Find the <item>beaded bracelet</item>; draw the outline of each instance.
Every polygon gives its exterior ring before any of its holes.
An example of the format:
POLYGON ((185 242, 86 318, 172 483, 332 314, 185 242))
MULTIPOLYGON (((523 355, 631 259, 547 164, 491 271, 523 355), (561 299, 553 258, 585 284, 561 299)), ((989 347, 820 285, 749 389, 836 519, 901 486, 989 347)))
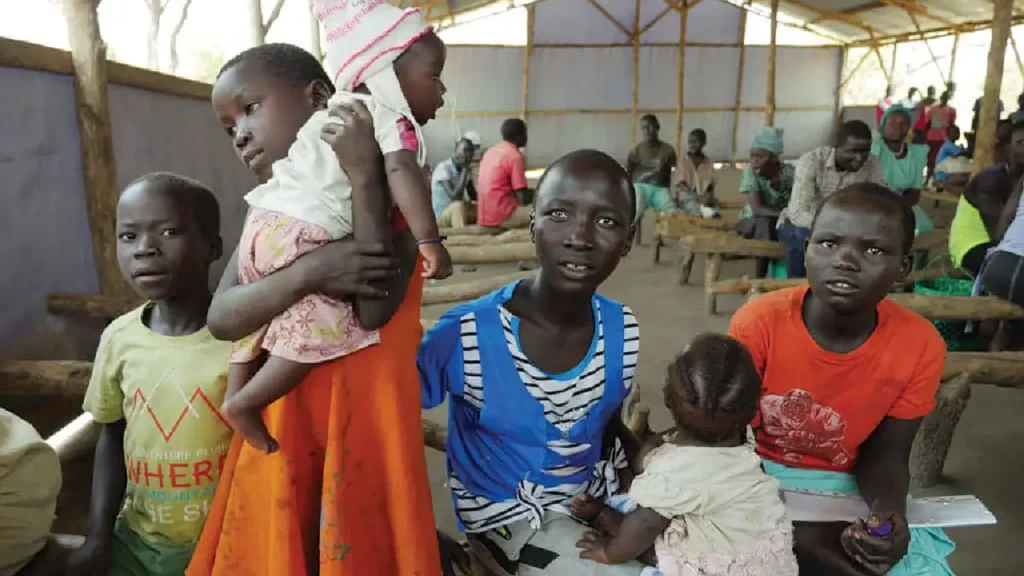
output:
POLYGON ((416 245, 419 246, 430 244, 440 244, 447 240, 447 236, 441 235, 441 236, 434 238, 419 240, 416 241, 416 245))

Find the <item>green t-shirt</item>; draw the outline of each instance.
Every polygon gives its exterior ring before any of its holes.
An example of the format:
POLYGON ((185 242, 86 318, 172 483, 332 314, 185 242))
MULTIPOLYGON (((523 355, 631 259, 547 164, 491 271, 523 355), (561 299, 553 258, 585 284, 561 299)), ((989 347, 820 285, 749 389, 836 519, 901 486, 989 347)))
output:
POLYGON ((207 328, 186 336, 170 337, 156 333, 142 323, 143 306, 118 318, 107 327, 101 338, 83 408, 102 424, 126 420, 124 451, 128 478, 122 520, 132 532, 155 544, 191 546, 199 539, 233 433, 219 413, 226 387, 226 377, 231 344, 215 340, 207 328))

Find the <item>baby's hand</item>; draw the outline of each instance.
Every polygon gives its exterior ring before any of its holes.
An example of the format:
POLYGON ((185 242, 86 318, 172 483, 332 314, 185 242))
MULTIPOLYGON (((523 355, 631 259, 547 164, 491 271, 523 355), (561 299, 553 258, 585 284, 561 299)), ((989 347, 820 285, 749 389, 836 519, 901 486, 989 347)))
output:
POLYGON ((593 522, 599 515, 606 505, 599 500, 587 494, 582 494, 574 498, 571 503, 570 508, 573 516, 587 523, 593 522))
POLYGON ((422 274, 423 278, 442 279, 452 276, 453 268, 450 256, 445 247, 440 243, 428 243, 419 245, 419 250, 424 258, 424 269, 422 274))
POLYGON ((610 564, 606 550, 609 538, 595 531, 588 531, 576 544, 577 548, 581 549, 580 558, 587 559, 604 564, 610 564))

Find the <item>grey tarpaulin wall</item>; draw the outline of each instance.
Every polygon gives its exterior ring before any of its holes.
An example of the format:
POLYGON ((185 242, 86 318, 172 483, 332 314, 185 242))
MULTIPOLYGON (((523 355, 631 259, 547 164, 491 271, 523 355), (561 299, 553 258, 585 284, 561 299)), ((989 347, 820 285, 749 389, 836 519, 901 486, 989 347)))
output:
MULTIPOLYGON (((586 0, 543 1, 534 6, 533 47, 529 65, 527 106, 523 107, 524 60, 527 51, 524 47, 450 46, 443 80, 449 88, 448 109, 425 129, 430 160, 433 164, 450 154, 453 138, 453 114, 459 131, 478 131, 486 147, 500 141, 499 126, 503 119, 525 113, 531 136, 526 154, 530 167, 542 167, 569 150, 585 147, 601 149, 623 160, 630 147, 632 118, 633 48, 629 37, 586 0)), ((687 19, 685 55, 683 133, 698 127, 709 133, 708 153, 718 161, 745 160, 752 137, 765 123, 768 46, 746 46, 742 80, 738 83, 741 9, 720 0, 705 0, 690 9, 687 19), (736 89, 740 89, 740 111, 736 113, 736 89), (733 125, 738 121, 739 125, 733 150, 733 125)), ((779 47, 777 54, 776 108, 775 125, 786 129, 786 157, 793 158, 828 141, 835 126, 836 91, 842 65, 842 49, 838 46, 814 47, 779 47)), ((681 15, 671 10, 640 36, 637 114, 654 113, 660 120, 663 141, 676 143, 677 79, 681 15)), ((599 4, 627 28, 633 24, 635 0, 598 0, 599 4)), ((666 8, 664 0, 641 0, 640 28, 657 18, 666 8)))
MULTIPOLYGON (((96 334, 73 329, 71 321, 46 315, 45 295, 52 291, 98 293, 98 285, 86 213, 81 156, 71 75, 0 66, 0 141, 0 247, 4 306, 0 307, 0 356, 65 359, 93 354, 96 334)), ((223 238, 229 255, 239 236, 244 215, 243 194, 255 184, 255 179, 235 157, 229 140, 215 118, 208 100, 158 93, 141 88, 112 84, 109 90, 111 116, 119 188, 146 172, 161 170, 176 172, 205 182, 216 192, 221 204, 223 238)), ((218 278, 228 255, 216 267, 218 278)), ((27 44, 27 49, 49 50, 27 44)))
MULTIPOLYGON (((477 131, 486 147, 498 142, 501 120, 524 113, 531 131, 527 157, 530 167, 542 167, 572 148, 599 148, 622 160, 630 149, 633 118, 633 49, 628 36, 586 0, 557 0, 535 4, 529 62, 524 47, 450 46, 444 78, 456 113, 443 112, 424 131, 432 165, 448 156, 457 132, 477 131)), ((96 293, 98 288, 87 222, 71 74, 0 65, 0 105, 0 179, 5 205, 0 218, 4 305, 0 314, 0 356, 75 358, 78 348, 68 349, 67 321, 45 314, 45 294, 55 291, 96 293)), ((119 188, 148 171, 169 170, 204 181, 218 193, 223 215, 222 233, 228 250, 236 244, 244 215, 243 195, 256 181, 234 156, 230 142, 213 115, 207 96, 174 94, 121 84, 111 77, 110 104, 119 188)), ((745 160, 751 137, 764 123, 767 46, 746 46, 742 79, 739 83, 740 9, 719 0, 705 0, 691 9, 687 18, 682 133, 699 127, 708 131, 710 156, 719 161, 745 160)), ((786 129, 786 156, 791 158, 827 142, 834 127, 836 92, 842 63, 840 47, 778 48, 776 125, 786 129)), ((637 60, 639 77, 635 116, 653 112, 660 119, 663 140, 676 143, 680 14, 666 10, 664 0, 641 0, 640 24, 654 22, 641 37, 637 60)), ((632 24, 635 4, 632 0, 597 0, 618 21, 632 24)), ((56 51, 23 43, 25 49, 56 51)), ((91 355, 91 343, 80 347, 91 355)))

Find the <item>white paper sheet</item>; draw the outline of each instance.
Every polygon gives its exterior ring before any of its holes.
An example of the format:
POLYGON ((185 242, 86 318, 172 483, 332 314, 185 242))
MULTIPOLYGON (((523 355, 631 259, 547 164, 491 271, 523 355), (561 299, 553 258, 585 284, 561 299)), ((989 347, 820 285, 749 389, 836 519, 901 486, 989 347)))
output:
MULTIPOLYGON (((988 525, 996 524, 996 518, 979 499, 972 495, 925 498, 910 498, 907 508, 907 519, 910 527, 954 527, 988 525)), ((847 521, 852 522, 859 518, 866 518, 871 512, 862 498, 842 494, 826 492, 783 489, 779 492, 785 504, 791 520, 814 522, 847 521)))

